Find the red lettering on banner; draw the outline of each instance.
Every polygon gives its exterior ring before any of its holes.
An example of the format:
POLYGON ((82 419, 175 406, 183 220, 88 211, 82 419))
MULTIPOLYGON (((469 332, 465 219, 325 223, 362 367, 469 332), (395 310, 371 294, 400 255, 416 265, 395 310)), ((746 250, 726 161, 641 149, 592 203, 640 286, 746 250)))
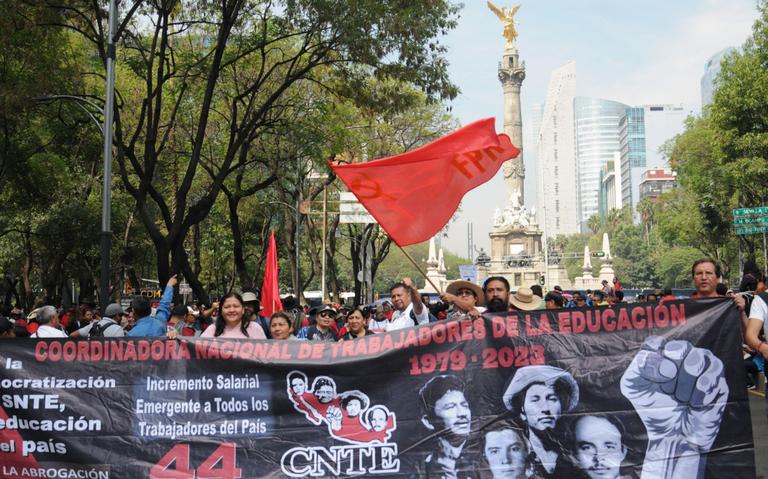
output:
POLYGON ((308 359, 311 357, 312 353, 312 345, 302 341, 299 347, 298 359, 308 359))
POLYGON ((423 347, 429 345, 431 342, 431 328, 419 328, 418 333, 419 345, 423 347))
POLYGON ((573 332, 571 326, 571 316, 569 312, 560 312, 557 317, 558 319, 558 331, 562 334, 570 334, 573 332))
POLYGON ((580 334, 584 332, 586 323, 586 319, 583 311, 574 311, 571 317, 573 328, 573 333, 580 334))
POLYGON ((485 320, 478 318, 474 320, 474 333, 476 339, 484 339, 486 336, 485 320))
POLYGON ((671 320, 673 325, 686 325, 685 308, 684 303, 679 303, 677 304, 669 304, 668 307, 669 307, 671 320))
POLYGON ((448 342, 458 342, 460 337, 459 331, 459 327, 458 322, 452 321, 447 324, 447 338, 448 342))
POLYGON ((603 311, 602 318, 603 327, 605 331, 612 332, 616 329, 615 316, 615 311, 611 309, 607 309, 603 311))
POLYGON ((654 310, 655 320, 656 326, 664 328, 668 327, 669 323, 669 311, 665 305, 658 305, 654 310))
POLYGON ((600 310, 594 310, 592 311, 587 311, 586 316, 587 314, 587 328, 590 332, 595 333, 600 330, 600 310))
POLYGON ((447 336, 446 333, 446 327, 444 322, 438 322, 431 328, 432 336, 432 341, 437 344, 441 344, 445 342, 447 336))
POLYGON ((645 328, 646 324, 646 319, 644 318, 645 312, 642 307, 633 307, 631 314, 631 319, 634 329, 641 330, 645 328))
POLYGON ((623 308, 619 310, 619 317, 617 327, 617 331, 627 330, 631 330, 632 326, 630 322, 629 315, 626 309, 623 308))
POLYGON ((318 343, 312 345, 312 350, 311 354, 310 359, 321 359, 323 356, 325 348, 325 343, 323 342, 316 342, 318 343))

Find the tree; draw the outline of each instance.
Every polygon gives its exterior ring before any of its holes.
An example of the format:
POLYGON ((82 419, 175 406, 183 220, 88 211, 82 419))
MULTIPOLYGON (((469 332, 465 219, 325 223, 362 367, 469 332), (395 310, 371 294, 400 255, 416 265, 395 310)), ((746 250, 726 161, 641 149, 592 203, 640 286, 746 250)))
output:
MULTIPOLYGON (((239 0, 201 3, 172 0, 134 3, 129 13, 137 12, 138 18, 124 20, 120 28, 121 46, 118 99, 115 114, 116 159, 122 184, 135 201, 138 216, 156 249, 158 276, 163 283, 172 272, 182 271, 199 298, 208 298, 192 267, 184 247, 188 232, 208 216, 228 176, 252 162, 246 151, 280 113, 280 100, 289 92, 310 83, 322 83, 325 87, 366 94, 365 81, 371 77, 394 78, 409 82, 435 96, 455 96, 456 90, 448 79, 443 47, 434 38, 454 26, 457 7, 443 1, 416 0, 405 4, 393 1, 331 2, 320 0, 273 2, 239 0), (334 80, 326 81, 327 75, 316 75, 322 69, 330 69, 334 80)), ((83 35, 95 48, 102 63, 106 62, 105 16, 99 5, 81 0, 55 5, 68 19, 61 24, 83 35)))

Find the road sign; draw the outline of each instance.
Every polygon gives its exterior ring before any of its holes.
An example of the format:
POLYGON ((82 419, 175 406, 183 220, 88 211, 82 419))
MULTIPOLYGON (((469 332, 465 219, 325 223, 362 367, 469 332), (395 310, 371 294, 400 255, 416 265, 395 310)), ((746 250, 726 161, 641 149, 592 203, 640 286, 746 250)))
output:
POLYGON ((378 223, 359 202, 352 192, 341 192, 339 196, 340 206, 340 212, 339 223, 378 223))
POLYGON ((744 226, 736 227, 736 234, 738 235, 751 234, 768 233, 768 225, 764 225, 760 226, 744 226))
POLYGON ((463 280, 471 282, 476 284, 478 277, 478 270, 476 265, 459 265, 459 275, 463 280))
POLYGON ((768 216, 757 216, 753 217, 734 217, 734 225, 768 225, 768 216))
POLYGON ((760 206, 762 207, 740 208, 733 209, 733 217, 750 216, 763 216, 768 215, 768 206, 760 206))

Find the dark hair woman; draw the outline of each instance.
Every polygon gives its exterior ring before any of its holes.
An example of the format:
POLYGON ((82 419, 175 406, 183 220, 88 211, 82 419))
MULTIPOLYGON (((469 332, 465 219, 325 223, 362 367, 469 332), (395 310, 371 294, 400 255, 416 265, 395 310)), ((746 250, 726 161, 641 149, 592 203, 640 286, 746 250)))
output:
POLYGON ((238 293, 230 292, 221 299, 219 309, 219 313, 215 323, 210 325, 206 329, 201 335, 201 337, 217 337, 240 339, 266 339, 263 329, 255 323, 252 323, 249 316, 245 314, 245 309, 242 297, 238 293))
POLYGON ((367 315, 363 308, 358 306, 351 311, 347 317, 346 332, 339 340, 349 340, 354 339, 368 335, 373 334, 373 333, 367 329, 369 315, 367 315))

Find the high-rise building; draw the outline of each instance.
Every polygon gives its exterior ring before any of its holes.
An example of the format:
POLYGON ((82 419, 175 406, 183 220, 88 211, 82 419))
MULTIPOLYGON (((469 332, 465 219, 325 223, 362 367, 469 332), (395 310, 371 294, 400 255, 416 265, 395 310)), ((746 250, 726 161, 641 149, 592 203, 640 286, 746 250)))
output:
POLYGON ((537 198, 535 194, 538 183, 537 178, 538 174, 537 159, 538 138, 541 125, 544 105, 539 103, 533 105, 530 111, 530 115, 523 124, 524 132, 524 148, 526 168, 525 185, 524 190, 530 192, 525 199, 526 205, 529 209, 535 205, 537 198))
POLYGON ((627 108, 624 115, 619 121, 619 137, 621 157, 620 163, 622 190, 622 205, 631 205, 635 218, 638 219, 636 208, 639 198, 639 187, 642 173, 648 169, 667 167, 667 159, 662 149, 665 143, 684 130, 686 113, 681 105, 644 105, 636 107, 627 108))
POLYGON ((551 75, 537 139, 537 222, 543 226, 546 236, 553 237, 559 234, 570 234, 578 232, 577 214, 575 145, 574 130, 574 101, 576 89, 576 62, 570 62, 552 71, 551 75))
POLYGON ((736 49, 732 47, 728 47, 716 53, 716 54, 709 58, 705 65, 704 72, 701 79, 701 95, 702 109, 712 102, 714 91, 716 87, 716 79, 720 71, 720 65, 724 57, 736 49))
POLYGON ((613 158, 615 152, 620 151, 619 138, 619 121, 625 114, 628 105, 613 101, 598 98, 576 97, 574 103, 576 151, 576 184, 578 208, 578 223, 579 231, 588 232, 587 222, 590 217, 599 212, 600 173, 604 165, 613 158))
POLYGON ((615 209, 622 209, 622 204, 620 166, 620 152, 616 151, 614 155, 613 159, 608 161, 601 170, 600 179, 599 208, 599 214, 602 219, 606 219, 610 210, 615 209))

